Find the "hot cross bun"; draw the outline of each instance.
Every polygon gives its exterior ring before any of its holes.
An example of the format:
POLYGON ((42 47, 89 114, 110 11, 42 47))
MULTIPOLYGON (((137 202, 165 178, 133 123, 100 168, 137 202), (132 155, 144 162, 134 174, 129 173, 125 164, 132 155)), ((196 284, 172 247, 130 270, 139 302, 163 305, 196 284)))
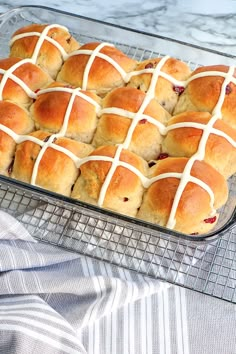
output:
POLYGON ((79 48, 79 44, 72 35, 71 35, 66 27, 56 24, 49 25, 47 24, 31 24, 17 30, 12 36, 10 43, 10 57, 29 58, 33 58, 34 63, 40 66, 44 70, 45 70, 54 80, 63 62, 67 57, 68 54, 79 48))
POLYGON ((94 93, 90 91, 80 90, 58 82, 54 82, 44 89, 38 91, 36 100, 32 105, 30 109, 37 129, 43 130, 52 133, 58 133, 62 129, 66 122, 67 122, 65 131, 63 131, 64 136, 86 143, 90 143, 93 137, 97 124, 97 115, 100 110, 100 98, 94 93))
POLYGON ((231 126, 221 119, 217 119, 215 123, 211 126, 212 115, 207 112, 199 112, 187 111, 173 117, 168 122, 167 129, 167 133, 163 141, 162 147, 162 151, 167 153, 171 156, 181 156, 190 157, 197 152, 204 130, 209 130, 209 136, 206 143, 204 161, 206 161, 218 171, 227 179, 236 172, 236 130, 231 127, 231 126))
POLYGON ((121 51, 111 44, 95 42, 91 43, 87 43, 81 46, 78 50, 73 52, 62 66, 56 80, 68 83, 72 85, 83 89, 92 90, 99 95, 103 96, 112 89, 125 85, 126 75, 136 67, 136 61, 126 55, 121 51))
POLYGON ((129 129, 132 129, 131 125, 134 125, 131 141, 128 143, 127 148, 148 161, 156 158, 160 153, 160 148, 162 141, 162 136, 160 132, 164 127, 170 115, 155 99, 151 99, 146 106, 143 112, 139 113, 140 108, 146 98, 146 94, 140 90, 130 87, 116 88, 106 95, 102 103, 101 116, 98 122, 96 132, 94 136, 93 143, 95 146, 99 146, 107 144, 115 145, 125 143, 129 129))

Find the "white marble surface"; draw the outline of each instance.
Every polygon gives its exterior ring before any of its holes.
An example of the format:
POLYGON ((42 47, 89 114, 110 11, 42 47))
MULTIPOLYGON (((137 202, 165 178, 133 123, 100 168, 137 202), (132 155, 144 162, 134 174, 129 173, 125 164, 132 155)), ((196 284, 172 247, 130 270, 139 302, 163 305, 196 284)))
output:
POLYGON ((161 0, 157 1, 149 0, 121 0, 117 1, 101 0, 61 0, 38 0, 37 2, 22 0, 9 0, 7 1, 0 1, 0 12, 5 12, 13 8, 23 5, 37 5, 46 6, 89 17, 124 26, 177 39, 224 52, 236 55, 236 0, 199 0, 195 1, 187 0, 161 0))

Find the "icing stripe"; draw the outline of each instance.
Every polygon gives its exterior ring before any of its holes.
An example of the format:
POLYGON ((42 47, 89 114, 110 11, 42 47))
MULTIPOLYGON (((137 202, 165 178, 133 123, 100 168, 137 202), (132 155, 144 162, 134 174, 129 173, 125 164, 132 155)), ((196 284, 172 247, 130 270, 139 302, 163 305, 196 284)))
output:
MULTIPOLYGON (((186 80, 185 81, 176 79, 167 73, 163 72, 160 72, 160 76, 164 78, 170 82, 175 86, 179 86, 186 87, 192 81, 196 79, 211 76, 217 76, 221 77, 226 78, 227 74, 227 73, 219 71, 206 71, 195 74, 191 76, 186 80)), ((146 68, 148 69, 144 69, 130 72, 126 74, 126 76, 124 80, 126 83, 134 76, 138 76, 142 74, 154 73, 155 68, 146 68)), ((232 76, 231 82, 235 84, 236 84, 236 78, 232 76)))
POLYGON ((149 74, 147 73, 153 74, 155 69, 153 68, 146 68, 148 69, 136 70, 135 70, 126 74, 125 79, 125 83, 128 83, 133 76, 138 76, 144 74, 149 74))
POLYGON ((115 107, 108 107, 106 108, 101 109, 100 114, 100 116, 104 114, 111 114, 118 115, 125 118, 133 119, 137 113, 129 111, 121 108, 115 107))
POLYGON ((214 128, 212 128, 211 133, 219 136, 226 139, 235 149, 236 147, 236 141, 225 133, 221 131, 214 128))
POLYGON ((101 206, 103 205, 106 194, 111 181, 116 170, 119 160, 122 149, 122 145, 119 145, 117 149, 115 155, 113 159, 112 164, 107 175, 106 176, 100 191, 98 201, 98 206, 102 207, 101 206))
MULTIPOLYGON (((101 109, 99 116, 100 114, 100 116, 104 114, 111 114, 118 115, 125 118, 134 119, 136 118, 137 113, 126 110, 121 108, 113 107, 107 107, 109 108, 105 108, 101 109)), ((141 119, 145 119, 149 122, 158 127, 161 134, 164 135, 165 129, 165 125, 160 122, 154 118, 150 116, 143 113, 140 116, 141 119)))
MULTIPOLYGON (((96 57, 99 52, 106 44, 107 43, 100 43, 95 49, 94 51, 89 51, 90 56, 88 60, 85 68, 84 71, 82 83, 82 89, 86 89, 88 84, 88 79, 89 73, 91 69, 93 63, 96 57)), ((82 54, 82 50, 80 53, 82 54)), ((79 50, 77 53, 78 54, 79 50)))
POLYGON ((182 175, 182 173, 172 172, 167 172, 169 173, 164 173, 154 177, 150 178, 145 187, 148 188, 154 183, 159 180, 167 178, 176 178, 180 179, 182 175))
POLYGON ((210 206, 213 212, 215 213, 214 206, 214 194, 211 188, 210 188, 208 184, 207 184, 201 180, 195 177, 191 176, 189 178, 189 182, 190 182, 194 183, 198 185, 202 188, 206 190, 210 197, 210 206))
POLYGON ((69 120, 72 110, 75 98, 76 98, 76 90, 74 90, 74 91, 71 95, 66 111, 64 117, 63 123, 60 130, 59 135, 62 136, 66 135, 67 127, 68 129, 69 120))
MULTIPOLYGON (((196 74, 192 76, 187 80, 186 81, 186 85, 192 81, 196 79, 201 78, 208 76, 217 76, 225 78, 227 78, 228 73, 223 72, 219 71, 204 71, 206 72, 201 72, 196 74)), ((230 81, 235 84, 236 84, 236 78, 235 78, 232 76, 230 81)))
MULTIPOLYGON (((180 123, 175 123, 170 125, 164 129, 163 128, 162 134, 165 135, 170 131, 175 129, 182 128, 194 128, 198 129, 203 130, 207 129, 207 126, 205 124, 194 122, 178 122, 180 123)), ((213 134, 221 137, 225 139, 234 147, 236 147, 236 141, 224 132, 213 127, 212 126, 210 134, 213 134)))
MULTIPOLYGON (((145 69, 134 71, 131 72, 126 74, 126 76, 124 80, 126 83, 134 76, 138 76, 143 74, 147 74, 149 73, 153 74, 155 70, 155 68, 149 68, 145 69)), ((161 71, 159 75, 167 80, 176 86, 181 86, 186 87, 187 83, 187 80, 185 81, 178 80, 173 77, 170 75, 162 71, 161 71)))
POLYGON ((33 170, 31 178, 31 184, 35 185, 36 183, 36 179, 38 174, 38 170, 39 164, 47 148, 53 141, 55 137, 54 135, 51 135, 48 141, 42 147, 38 155, 34 164, 33 170))
POLYGON ((37 93, 38 96, 46 93, 55 92, 64 92, 72 94, 75 92, 75 95, 82 98, 96 107, 96 111, 99 112, 100 112, 100 106, 98 102, 97 102, 89 96, 82 92, 80 88, 76 88, 58 87, 54 87, 52 88, 40 89, 37 93))

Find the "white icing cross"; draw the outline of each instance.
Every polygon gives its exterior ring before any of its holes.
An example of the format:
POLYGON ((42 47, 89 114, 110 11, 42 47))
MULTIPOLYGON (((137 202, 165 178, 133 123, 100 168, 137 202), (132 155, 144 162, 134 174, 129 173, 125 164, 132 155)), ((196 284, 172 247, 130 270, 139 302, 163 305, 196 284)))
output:
POLYGON ((64 60, 68 59, 68 55, 62 46, 54 39, 48 36, 48 33, 50 29, 55 28, 60 28, 66 31, 68 31, 69 30, 65 27, 57 24, 53 24, 45 27, 41 33, 39 32, 29 32, 16 35, 10 40, 9 44, 11 47, 13 43, 18 40, 22 38, 30 37, 35 36, 39 37, 31 57, 33 63, 36 64, 39 53, 43 43, 45 40, 49 42, 55 46, 60 52, 64 60))
POLYGON ((25 83, 24 81, 19 78, 15 75, 14 76, 14 71, 21 66, 27 63, 32 63, 31 59, 23 59, 11 66, 9 69, 5 70, 0 68, 0 74, 3 74, 0 84, 0 100, 3 100, 3 91, 8 79, 10 79, 12 80, 22 88, 28 96, 29 97, 34 99, 37 97, 35 92, 30 89, 25 83))
POLYGON ((89 73, 91 69, 93 63, 96 57, 102 58, 103 59, 110 63, 120 74, 123 80, 125 81, 127 73, 125 71, 117 62, 107 55, 99 51, 106 46, 114 47, 114 45, 109 43, 103 42, 101 42, 94 50, 80 49, 79 49, 69 54, 68 57, 70 57, 78 55, 86 55, 90 56, 85 68, 84 71, 82 83, 82 89, 86 90, 88 83, 88 81, 89 73))

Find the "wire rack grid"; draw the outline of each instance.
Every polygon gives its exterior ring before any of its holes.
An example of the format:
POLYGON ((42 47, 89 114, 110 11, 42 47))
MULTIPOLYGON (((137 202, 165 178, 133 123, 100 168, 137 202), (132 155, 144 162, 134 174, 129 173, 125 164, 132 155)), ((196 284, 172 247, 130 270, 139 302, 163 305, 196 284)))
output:
POLYGON ((194 242, 183 240, 169 236, 164 237, 156 233, 148 232, 139 227, 135 228, 117 219, 101 213, 97 214, 86 208, 73 207, 56 199, 49 199, 39 193, 17 187, 12 184, 2 182, 0 188, 0 209, 6 211, 18 219, 35 238, 41 241, 56 245, 65 249, 117 265, 154 278, 159 279, 175 284, 234 303, 236 302, 236 226, 213 242, 206 244, 194 244, 194 242))

